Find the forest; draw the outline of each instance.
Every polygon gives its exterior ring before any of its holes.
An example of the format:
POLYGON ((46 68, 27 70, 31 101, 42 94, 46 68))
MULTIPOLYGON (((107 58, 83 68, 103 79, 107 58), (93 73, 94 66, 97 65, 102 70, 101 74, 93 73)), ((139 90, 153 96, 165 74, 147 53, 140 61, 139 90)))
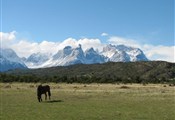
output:
POLYGON ((33 69, 19 70, 21 69, 11 70, 6 72, 0 73, 0 82, 35 82, 33 83, 39 82, 46 83, 44 82, 65 83, 145 83, 175 83, 175 64, 161 61, 150 61, 146 62, 129 62, 125 63, 121 62, 116 63, 112 62, 101 64, 80 64, 69 66, 62 66, 47 68, 33 69))

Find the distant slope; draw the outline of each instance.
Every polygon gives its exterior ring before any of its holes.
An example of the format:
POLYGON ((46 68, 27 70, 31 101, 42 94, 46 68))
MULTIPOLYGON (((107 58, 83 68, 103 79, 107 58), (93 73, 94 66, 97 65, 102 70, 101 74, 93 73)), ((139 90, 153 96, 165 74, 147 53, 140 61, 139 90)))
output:
POLYGON ((90 78, 107 79, 117 80, 118 79, 125 79, 132 82, 133 80, 142 79, 149 81, 156 80, 164 80, 171 79, 175 78, 175 63, 171 63, 160 61, 150 61, 144 62, 139 61, 141 62, 112 62, 101 64, 93 64, 89 65, 81 64, 69 66, 55 67, 38 69, 22 70, 9 71, 6 73, 10 74, 21 75, 32 75, 50 78, 53 78, 54 76, 61 77, 65 76, 69 78, 72 77, 80 77, 84 76, 90 78))
POLYGON ((21 58, 19 58, 15 52, 16 51, 14 51, 11 49, 6 49, 0 48, 0 72, 9 70, 14 69, 20 68, 21 69, 26 69, 27 67, 24 63, 21 58))

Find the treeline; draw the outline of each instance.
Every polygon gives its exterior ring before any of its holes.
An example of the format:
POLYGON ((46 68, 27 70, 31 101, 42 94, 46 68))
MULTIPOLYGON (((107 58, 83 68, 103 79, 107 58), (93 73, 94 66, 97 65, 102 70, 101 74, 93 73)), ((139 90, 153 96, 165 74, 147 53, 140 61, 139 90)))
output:
POLYGON ((160 61, 149 61, 147 62, 126 62, 128 63, 118 62, 116 63, 112 62, 101 64, 89 64, 91 65, 84 64, 80 64, 69 66, 61 66, 48 68, 32 69, 20 70, 20 69, 4 72, 6 73, 0 73, 0 82, 53 82, 58 83, 62 82, 67 83, 145 83, 170 83, 175 81, 175 63, 171 63, 160 61))
POLYGON ((45 76, 27 75, 14 75, 10 74, 0 73, 0 82, 8 83, 11 82, 18 82, 35 83, 39 82, 44 83, 48 82, 61 83, 140 83, 144 84, 151 83, 170 83, 175 84, 175 79, 166 79, 165 77, 159 78, 154 77, 152 78, 146 79, 138 77, 140 76, 132 77, 120 77, 108 75, 107 76, 99 77, 86 75, 68 76, 45 76))

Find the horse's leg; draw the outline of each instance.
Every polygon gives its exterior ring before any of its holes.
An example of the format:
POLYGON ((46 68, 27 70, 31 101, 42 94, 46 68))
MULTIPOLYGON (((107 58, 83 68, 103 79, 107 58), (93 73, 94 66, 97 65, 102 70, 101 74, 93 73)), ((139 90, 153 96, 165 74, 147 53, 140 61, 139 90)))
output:
POLYGON ((48 90, 49 101, 50 99, 50 95, 48 90))
POLYGON ((45 93, 45 100, 47 100, 47 93, 45 93))
POLYGON ((38 101, 40 102, 41 99, 42 98, 38 96, 38 101))
POLYGON ((42 101, 42 96, 41 94, 40 101, 42 101))
POLYGON ((50 101, 50 95, 48 93, 49 99, 50 101))
POLYGON ((38 101, 41 102, 42 100, 41 94, 38 94, 38 101))
POLYGON ((49 99, 50 101, 51 92, 50 91, 50 87, 48 91, 49 99))

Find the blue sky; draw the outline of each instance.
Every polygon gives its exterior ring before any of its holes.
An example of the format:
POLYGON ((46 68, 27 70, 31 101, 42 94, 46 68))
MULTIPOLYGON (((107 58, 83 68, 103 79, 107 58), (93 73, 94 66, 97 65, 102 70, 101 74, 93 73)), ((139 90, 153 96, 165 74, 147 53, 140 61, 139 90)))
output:
POLYGON ((16 31, 18 39, 28 39, 33 41, 40 42, 44 40, 54 41, 62 41, 70 37, 78 39, 83 37, 90 38, 99 38, 102 42, 106 42, 106 38, 100 35, 105 32, 112 36, 118 36, 126 38, 134 39, 141 43, 145 44, 160 45, 174 45, 174 0, 1 0, 2 14, 1 13, 2 21, 2 32, 7 32, 16 31))
POLYGON ((0 35, 1 41, 0 47, 5 47, 12 48, 21 57, 27 57, 33 53, 40 52, 56 52, 68 45, 75 46, 82 44, 83 48, 86 49, 90 47, 101 50, 105 44, 122 44, 142 49, 146 56, 151 60, 162 60, 171 62, 175 62, 175 58, 174 19, 174 0, 1 0, 1 10, 0 14, 1 20, 1 28, 0 35))

